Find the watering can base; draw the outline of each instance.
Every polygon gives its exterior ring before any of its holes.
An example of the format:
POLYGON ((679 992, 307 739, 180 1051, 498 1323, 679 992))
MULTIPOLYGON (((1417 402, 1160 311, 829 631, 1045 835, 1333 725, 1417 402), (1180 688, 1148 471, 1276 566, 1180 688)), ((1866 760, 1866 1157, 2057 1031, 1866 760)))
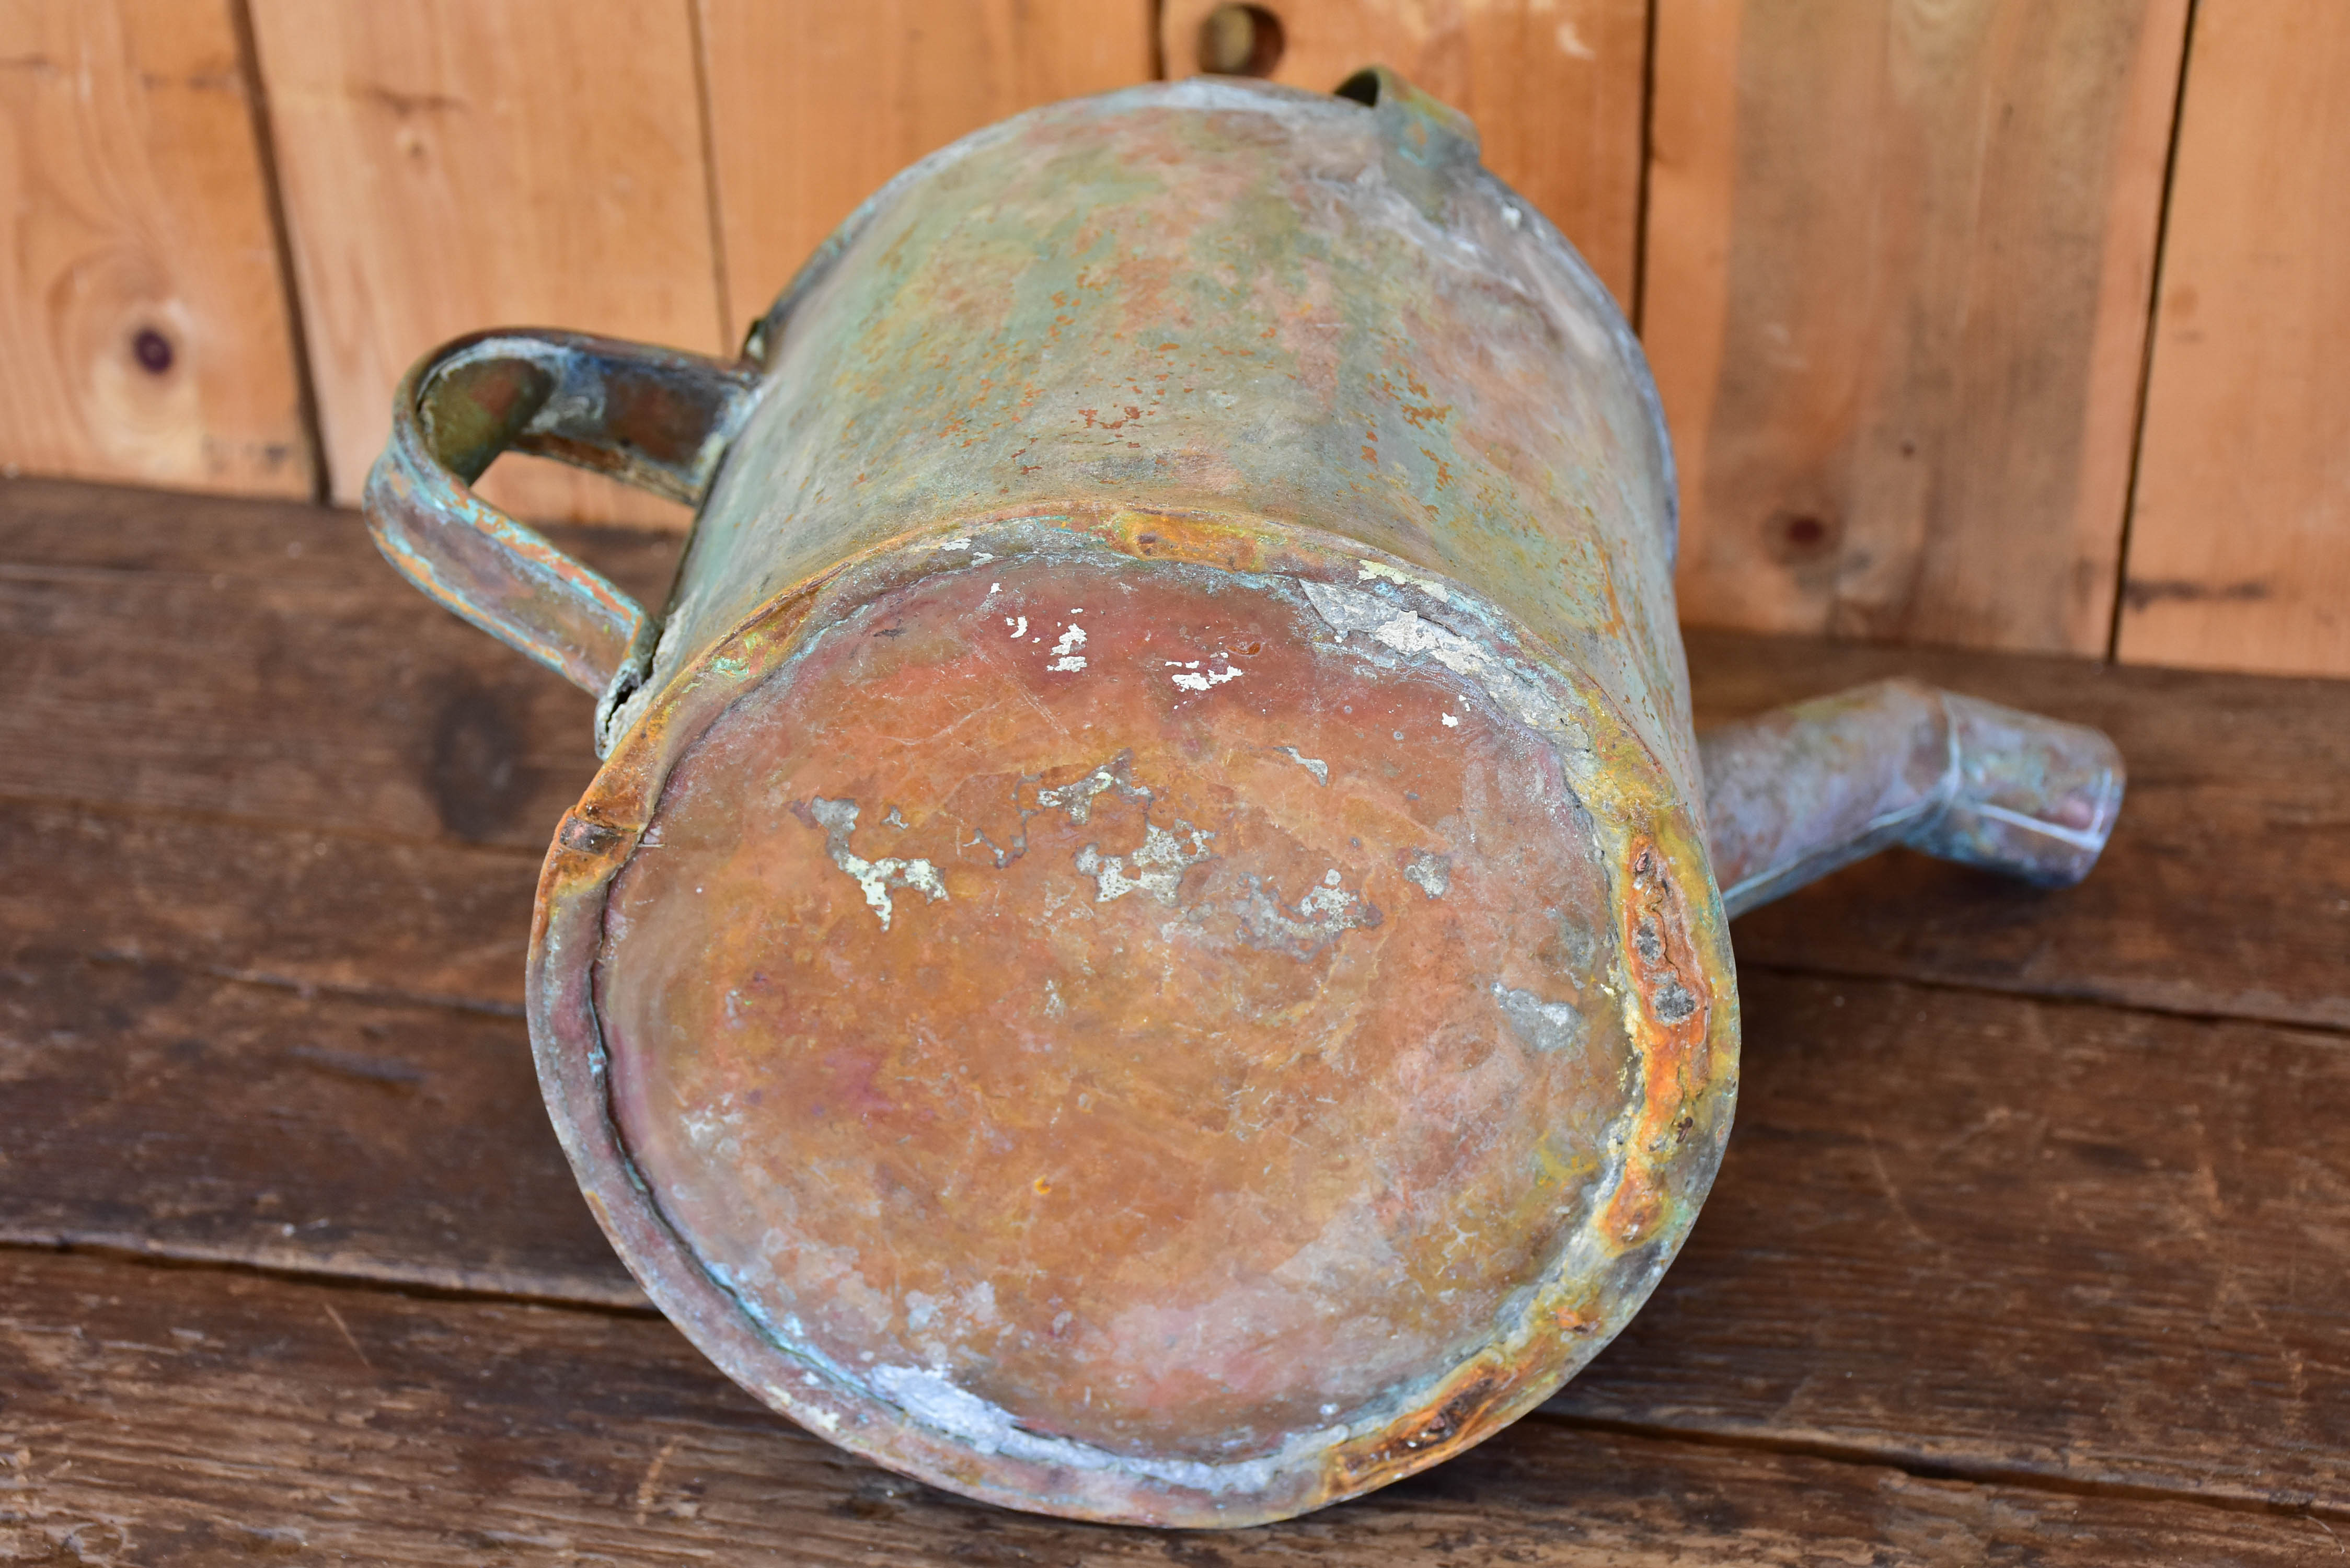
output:
MULTIPOLYGON (((972 553, 826 617, 678 746, 630 846, 586 857, 601 909, 572 923, 595 950, 584 996, 601 1053, 592 1084, 541 1054, 585 1185, 654 1295, 736 1377, 838 1441, 945 1486, 1086 1517, 1207 1524, 1276 1518, 1380 1484, 1467 1445, 1545 1397, 1637 1307, 1669 1247, 1593 1245, 1624 1179, 1621 1145, 1646 1087, 1625 997, 1618 851, 1565 777, 1556 743, 1442 659, 1362 629, 1363 594, 1295 577, 1102 552, 972 553), (580 1125, 608 1127, 608 1159, 581 1147, 580 1125)), ((576 813, 549 865, 554 924, 579 836, 576 813)))

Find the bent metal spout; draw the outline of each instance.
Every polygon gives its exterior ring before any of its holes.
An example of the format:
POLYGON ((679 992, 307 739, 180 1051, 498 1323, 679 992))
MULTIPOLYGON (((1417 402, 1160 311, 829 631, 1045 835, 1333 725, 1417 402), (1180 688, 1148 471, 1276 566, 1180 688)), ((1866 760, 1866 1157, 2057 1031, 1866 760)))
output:
POLYGON ((1625 321, 1556 231, 1481 167, 1468 122, 1382 71, 1330 96, 1208 78, 1053 106, 982 131, 909 169, 825 244, 731 363, 564 334, 498 332, 451 344, 409 376, 366 504, 385 555, 442 603, 598 694, 602 771, 556 830, 541 886, 528 974, 531 1038, 553 1120, 596 1214, 649 1293, 730 1376, 794 1420, 883 1464, 977 1498, 1079 1518, 1194 1526, 1276 1520, 1380 1486, 1475 1443, 1554 1393, 1640 1307, 1687 1235, 1731 1132, 1740 1035, 1727 915, 1896 841, 2055 884, 2085 875, 2114 821, 2121 765, 2095 733, 1898 682, 1694 738, 1671 593, 1674 476, 1653 385, 1625 321), (699 504, 673 590, 652 613, 467 488, 506 449, 558 456, 699 504))

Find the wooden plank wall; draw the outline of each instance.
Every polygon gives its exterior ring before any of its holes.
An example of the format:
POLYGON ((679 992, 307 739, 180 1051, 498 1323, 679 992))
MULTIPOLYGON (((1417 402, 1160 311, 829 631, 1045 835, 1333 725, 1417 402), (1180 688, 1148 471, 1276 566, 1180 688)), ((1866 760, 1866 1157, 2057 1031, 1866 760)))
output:
MULTIPOLYGON (((1201 0, 0 0, 0 170, 13 240, 0 262, 0 469, 353 501, 404 366, 445 336, 502 322, 559 325, 713 350, 731 345, 817 240, 889 172, 969 130, 1040 101, 1201 69, 1241 31, 1248 69, 1316 89, 1374 60, 1392 65, 1478 118, 1489 162, 1562 225, 1634 317, 1650 349, 1684 465, 1682 612, 1696 623, 2246 669, 2350 674, 2350 12, 2327 0, 1273 0, 1247 17, 1201 0)), ((681 522, 679 510, 586 475, 510 459, 484 489, 528 517, 681 522)))
MULTIPOLYGON (((1383 63, 1477 120, 1484 162, 1534 203, 1577 245, 1627 313, 1636 306, 1648 0, 1283 0, 1268 8, 1279 26, 1280 51, 1265 63, 1271 80, 1326 92, 1365 66, 1383 63)), ((1164 0, 1159 43, 1170 76, 1187 76, 1213 66, 1203 32, 1222 0, 1164 0)))
POLYGON ((12 470, 257 494, 307 495, 315 480, 291 327, 231 0, 13 0, 0 7, 0 199, 7 202, 7 244, 0 249, 0 462, 12 470))
POLYGON ((2106 651, 2117 574, 2135 415, 2186 0, 1951 0, 1929 5, 1866 0, 1659 0, 1648 343, 1684 462, 1683 608, 1692 619, 1716 625, 2090 653, 2106 651))
POLYGON ((2118 640, 2118 656, 2132 661, 2334 674, 2350 672, 2350 5, 2336 0, 2206 1, 2199 10, 2184 99, 2118 640))

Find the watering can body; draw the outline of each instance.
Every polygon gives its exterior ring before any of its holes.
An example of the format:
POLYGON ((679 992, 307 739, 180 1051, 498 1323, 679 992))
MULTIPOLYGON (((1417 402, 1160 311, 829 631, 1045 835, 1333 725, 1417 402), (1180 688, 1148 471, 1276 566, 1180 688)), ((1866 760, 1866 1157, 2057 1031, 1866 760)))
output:
POLYGON ((1887 687, 1754 725, 1700 753, 1673 612, 1671 455, 1640 349, 1591 273, 1545 222, 1480 167, 1468 122, 1383 72, 1329 97, 1210 78, 1055 106, 978 133, 906 171, 827 243, 730 364, 557 333, 492 333, 448 346, 411 375, 367 506, 386 556, 438 599, 598 693, 602 772, 555 835, 534 929, 528 1013, 547 1105, 593 1209, 650 1295, 728 1373, 780 1411, 878 1461, 976 1497, 1077 1517, 1200 1526, 1277 1519, 1384 1484, 1479 1440, 1549 1396, 1629 1320, 1686 1237, 1729 1137, 1739 1059, 1728 912, 1891 841, 2061 882, 2086 871, 2118 804, 2119 765, 2099 736, 1917 688, 1887 687), (474 497, 467 483, 505 449, 581 462, 700 504, 670 601, 652 613, 474 497))

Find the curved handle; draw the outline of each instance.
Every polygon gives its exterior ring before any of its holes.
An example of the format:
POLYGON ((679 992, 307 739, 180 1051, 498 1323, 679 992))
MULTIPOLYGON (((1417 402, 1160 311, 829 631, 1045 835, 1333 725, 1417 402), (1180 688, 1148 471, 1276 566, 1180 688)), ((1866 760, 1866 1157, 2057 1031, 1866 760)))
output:
POLYGON ((672 499, 698 504, 756 391, 757 369, 674 350, 551 330, 507 329, 461 337, 430 353, 407 374, 396 395, 391 439, 369 475, 361 504, 378 546, 395 568, 445 607, 608 701, 649 656, 655 629, 642 607, 616 586, 478 496, 470 485, 506 449, 536 453, 604 472, 672 499))

